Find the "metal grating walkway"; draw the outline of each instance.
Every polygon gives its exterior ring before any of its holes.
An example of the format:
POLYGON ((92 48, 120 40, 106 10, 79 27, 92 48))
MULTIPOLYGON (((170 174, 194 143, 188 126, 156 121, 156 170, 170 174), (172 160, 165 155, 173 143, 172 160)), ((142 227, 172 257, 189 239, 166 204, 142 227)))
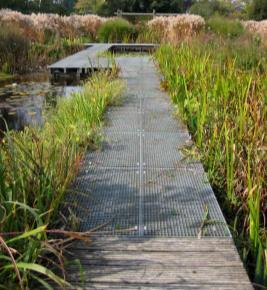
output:
POLYGON ((100 231, 107 231, 111 234, 116 235, 160 237, 195 237, 199 234, 205 213, 208 209, 211 223, 204 228, 201 234, 206 237, 229 237, 230 233, 212 190, 208 182, 201 164, 194 160, 190 160, 184 156, 181 149, 192 142, 186 128, 182 122, 173 117, 173 109, 166 94, 159 89, 159 77, 152 61, 147 55, 143 57, 118 57, 116 60, 121 69, 121 77, 127 81, 127 90, 123 106, 109 109, 106 115, 105 140, 100 151, 89 152, 84 161, 81 172, 73 185, 74 190, 77 191, 71 202, 79 213, 81 230, 86 231, 107 223, 100 231))
POLYGON ((71 260, 79 258, 80 266, 72 262, 67 266, 67 279, 75 289, 133 289, 137 290, 182 289, 233 289, 252 290, 251 284, 241 262, 220 208, 201 164, 184 156, 181 149, 192 142, 186 128, 182 122, 173 117, 173 109, 166 94, 159 89, 160 79, 151 58, 145 57, 117 57, 116 60, 121 68, 121 77, 127 81, 127 89, 123 106, 109 109, 106 115, 105 138, 100 151, 88 152, 73 186, 73 192, 68 196, 67 203, 80 219, 80 230, 85 231, 102 226, 90 244, 75 243, 69 251, 71 260), (209 222, 203 226, 203 220, 206 215, 209 222))

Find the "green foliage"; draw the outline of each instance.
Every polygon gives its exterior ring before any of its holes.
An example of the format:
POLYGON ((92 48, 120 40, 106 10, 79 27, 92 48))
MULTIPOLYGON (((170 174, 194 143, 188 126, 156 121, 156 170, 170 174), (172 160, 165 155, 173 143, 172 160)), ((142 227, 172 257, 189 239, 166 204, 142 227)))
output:
POLYGON ((23 72, 25 68, 25 64, 28 60, 28 53, 30 49, 30 41, 22 35, 21 31, 15 26, 7 26, 1 27, 0 34, 0 71, 3 71, 7 73, 23 72))
POLYGON ((136 39, 136 30, 134 26, 127 21, 121 18, 117 18, 117 19, 110 20, 103 24, 100 28, 97 34, 97 37, 100 42, 113 42, 117 43, 124 42, 129 42, 136 39))
POLYGON ((201 0, 199 1, 194 3, 189 9, 190 13, 202 16, 206 19, 210 17, 215 14, 220 14, 218 15, 226 16, 233 12, 233 8, 229 2, 228 3, 223 1, 215 0, 211 1, 207 0, 201 0))
POLYGON ((7 8, 25 13, 37 12, 46 13, 70 14, 73 11, 75 0, 64 0, 60 1, 46 0, 30 0, 32 1, 26 0, 0 0, 0 9, 5 8, 7 8))
POLYGON ((154 1, 146 0, 138 0, 134 1, 130 0, 106 0, 102 8, 102 12, 106 15, 113 15, 118 10, 129 12, 149 12, 151 13, 154 9, 158 12, 173 13, 184 13, 191 4, 191 0, 188 1, 184 0, 171 0, 173 1, 165 0, 152 0, 154 1))
POLYGON ((267 19, 267 0, 253 0, 249 10, 249 14, 250 18, 254 19, 255 20, 262 20, 267 19))
POLYGON ((81 14, 85 14, 92 13, 96 14, 100 12, 105 2, 105 0, 78 0, 75 4, 75 11, 76 11, 81 14))
POLYGON ((231 213, 228 217, 232 222, 234 232, 238 239, 242 239, 242 249, 244 261, 251 265, 255 265, 253 274, 255 281, 262 284, 267 283, 266 260, 267 235, 264 215, 266 210, 267 184, 266 168, 267 158, 264 147, 266 133, 267 111, 266 106, 267 84, 267 74, 266 51, 258 45, 256 50, 254 40, 212 38, 208 41, 201 39, 177 46, 163 45, 155 54, 165 78, 164 85, 169 91, 173 101, 179 109, 179 114, 183 116, 196 142, 213 186, 217 189, 219 198, 224 201, 231 213), (242 55, 238 53, 247 45, 242 55), (247 63, 252 56, 253 62, 247 63))
POLYGON ((61 99, 56 108, 48 113, 47 120, 42 128, 28 128, 20 132, 8 131, 0 144, 0 244, 1 248, 0 261, 0 285, 5 289, 19 289, 33 289, 31 283, 35 282, 35 288, 43 286, 49 289, 48 283, 51 279, 62 288, 66 283, 51 271, 52 266, 51 261, 58 262, 62 268, 61 240, 49 235, 49 230, 57 226, 60 215, 58 210, 65 193, 78 170, 79 164, 85 150, 97 142, 97 130, 101 124, 104 111, 108 105, 116 104, 123 88, 123 83, 119 80, 113 79, 109 73, 102 73, 91 78, 84 86, 83 90, 67 99, 61 99))
POLYGON ((227 19, 227 18, 219 16, 214 16, 207 20, 206 24, 207 28, 217 34, 222 36, 226 36, 232 38, 241 36, 244 32, 244 28, 240 21, 236 20, 227 19))

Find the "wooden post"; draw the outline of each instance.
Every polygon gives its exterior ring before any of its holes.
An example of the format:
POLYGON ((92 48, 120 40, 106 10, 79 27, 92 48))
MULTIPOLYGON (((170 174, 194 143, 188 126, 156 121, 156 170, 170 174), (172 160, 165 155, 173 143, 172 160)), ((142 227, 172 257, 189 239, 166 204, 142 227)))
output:
POLYGON ((154 8, 153 10, 153 18, 157 17, 156 16, 156 12, 154 8))

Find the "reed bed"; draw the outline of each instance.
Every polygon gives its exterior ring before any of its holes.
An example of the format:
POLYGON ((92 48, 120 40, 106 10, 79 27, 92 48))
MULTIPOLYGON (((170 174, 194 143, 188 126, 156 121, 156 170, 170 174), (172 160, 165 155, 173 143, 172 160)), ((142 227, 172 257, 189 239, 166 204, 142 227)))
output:
POLYGON ((0 12, 0 25, 6 26, 15 25, 20 28, 23 34, 28 38, 34 41, 44 42, 47 37, 47 34, 54 34, 60 37, 64 37, 71 38, 82 36, 90 36, 93 38, 95 38, 98 29, 106 20, 106 18, 103 18, 96 15, 80 15, 62 16, 55 14, 33 14, 29 15, 23 14, 19 12, 5 9, 1 9, 0 12))
MULTIPOLYGON (((72 234, 61 229, 55 230, 62 216, 59 209, 60 204, 70 184, 78 171, 80 162, 86 149, 94 147, 98 139, 97 129, 101 126, 103 114, 107 106, 117 103, 124 86, 121 80, 113 79, 108 73, 102 73, 92 77, 84 86, 82 92, 76 93, 70 98, 60 100, 56 108, 47 113, 47 120, 42 128, 27 128, 21 132, 10 131, 6 133, 0 145, 0 289, 32 289, 33 281, 36 289, 41 286, 50 289, 49 280, 62 287, 68 285, 64 275, 62 248, 64 244, 64 239, 51 236, 52 233, 67 235, 69 241, 72 234), (61 271, 62 275, 57 275, 50 270, 52 267, 61 271)), ((76 232, 75 237, 80 236, 76 232)))
POLYGON ((195 15, 186 14, 182 14, 177 16, 161 17, 156 17, 152 20, 148 22, 148 27, 153 31, 160 35, 161 40, 165 42, 178 43, 184 40, 190 39, 195 36, 203 29, 205 25, 205 21, 201 16, 195 15))
MULTIPOLYGON (((222 40, 206 42, 202 39, 182 44, 176 47, 169 45, 164 45, 156 52, 156 59, 165 78, 163 85, 170 93, 173 102, 178 105, 180 115, 184 118, 195 140, 201 158, 226 214, 239 247, 242 258, 250 270, 256 283, 267 285, 267 234, 266 228, 267 208, 267 167, 266 140, 267 108, 266 104, 267 86, 267 73, 266 55, 258 58, 258 61, 245 67, 240 59, 239 50, 230 51, 222 40)), ((260 49, 254 51, 251 46, 250 51, 257 53, 260 49)), ((236 48, 241 44, 237 43, 236 48)))

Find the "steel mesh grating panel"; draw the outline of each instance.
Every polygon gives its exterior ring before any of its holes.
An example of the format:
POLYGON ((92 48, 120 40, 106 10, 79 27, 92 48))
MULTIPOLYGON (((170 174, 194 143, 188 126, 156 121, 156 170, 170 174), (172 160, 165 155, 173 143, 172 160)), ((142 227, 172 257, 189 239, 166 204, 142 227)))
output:
POLYGON ((149 133, 145 133, 143 138, 144 146, 144 159, 145 165, 149 168, 177 168, 186 166, 190 163, 193 163, 190 159, 185 157, 181 150, 185 145, 191 145, 191 140, 188 134, 183 134, 149 133))
POLYGON ((158 96, 154 98, 145 98, 144 101, 144 109, 146 113, 155 112, 168 113, 170 117, 174 112, 174 108, 173 105, 170 104, 169 100, 164 98, 164 96, 160 97, 161 96, 158 96))
POLYGON ((92 166, 105 167, 136 167, 139 165, 140 149, 139 143, 140 138, 137 133, 116 133, 106 132, 104 140, 102 143, 101 150, 90 152, 87 153, 85 159, 83 163, 83 168, 88 168, 92 166))
POLYGON ((170 113, 167 112, 151 111, 144 114, 144 130, 147 132, 166 132, 171 133, 169 132, 177 133, 178 131, 182 131, 187 132, 186 126, 184 125, 180 122, 171 117, 170 113))
POLYGON ((106 169, 90 169, 86 175, 76 179, 72 186, 72 192, 68 194, 66 203, 78 217, 79 221, 79 231, 87 231, 105 225, 99 229, 100 232, 104 232, 109 235, 116 234, 137 235, 138 218, 139 208, 139 176, 136 170, 106 169))
POLYGON ((209 212, 209 220, 211 223, 203 228, 202 236, 217 237, 230 235, 227 226, 214 194, 207 180, 205 174, 190 170, 180 169, 178 170, 148 170, 145 175, 144 198, 144 223, 146 227, 145 235, 152 236, 165 236, 194 237, 198 236, 205 213, 206 207, 209 212))
POLYGON ((132 112, 132 113, 120 111, 116 112, 110 112, 110 113, 106 115, 106 128, 110 131, 121 133, 122 132, 128 132, 137 131, 140 127, 140 113, 136 112, 137 113, 132 112))

